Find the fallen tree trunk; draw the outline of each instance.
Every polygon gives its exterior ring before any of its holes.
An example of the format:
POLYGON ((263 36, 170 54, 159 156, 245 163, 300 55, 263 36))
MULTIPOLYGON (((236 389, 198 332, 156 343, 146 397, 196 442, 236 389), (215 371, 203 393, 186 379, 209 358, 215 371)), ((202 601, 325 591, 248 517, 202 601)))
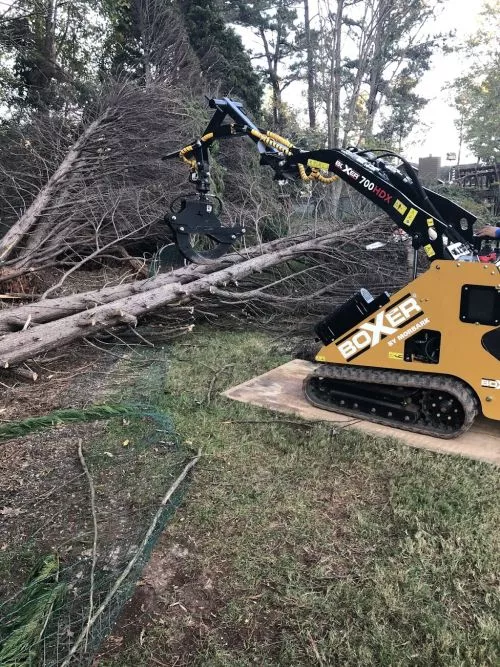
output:
MULTIPOLYGON (((187 284, 183 284, 179 281, 167 284, 160 284, 162 276, 149 281, 149 289, 115 300, 111 303, 100 306, 43 324, 31 329, 5 335, 0 342, 0 367, 7 368, 77 339, 93 335, 100 331, 119 325, 135 326, 139 317, 161 306, 186 304, 192 299, 209 292, 212 287, 236 283, 251 274, 262 271, 296 257, 327 252, 329 245, 341 237, 345 238, 345 231, 337 231, 318 238, 305 241, 279 250, 254 257, 198 278, 187 284)), ((350 228, 349 233, 356 233, 357 228, 350 228)), ((364 225, 358 225, 359 230, 364 225)))
POLYGON ((222 258, 216 263, 205 265, 192 265, 174 270, 169 273, 161 274, 151 278, 57 298, 47 299, 15 308, 9 308, 0 311, 0 333, 18 331, 26 327, 31 327, 59 319, 145 291, 174 283, 185 284, 227 266, 243 262, 250 258, 263 254, 271 253, 310 238, 311 234, 302 234, 297 236, 283 238, 264 244, 251 247, 245 250, 244 254, 233 253, 222 258))
MULTIPOLYGON (((5 262, 14 253, 25 236, 30 233, 45 209, 51 203, 56 194, 60 192, 63 183, 72 172, 76 163, 80 157, 83 148, 90 138, 94 136, 105 122, 109 122, 111 111, 108 109, 98 118, 90 124, 70 149, 61 164, 38 194, 32 203, 19 219, 5 234, 0 240, 0 261, 5 262)), ((16 274, 15 270, 11 271, 7 268, 3 268, 0 274, 0 280, 8 279, 16 274)), ((29 261, 30 252, 22 261, 22 267, 29 261)))

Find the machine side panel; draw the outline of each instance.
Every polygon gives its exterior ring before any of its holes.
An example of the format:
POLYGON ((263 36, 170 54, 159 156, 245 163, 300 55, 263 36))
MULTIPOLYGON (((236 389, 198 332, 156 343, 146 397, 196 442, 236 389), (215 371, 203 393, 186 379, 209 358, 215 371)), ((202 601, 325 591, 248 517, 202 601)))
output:
POLYGON ((479 398, 484 416, 500 421, 500 362, 485 349, 481 338, 497 327, 469 322, 462 322, 460 318, 463 285, 479 285, 500 291, 500 269, 492 264, 443 261, 435 261, 427 271, 393 295, 387 304, 358 324, 344 335, 321 349, 316 358, 318 362, 341 364, 450 375, 463 380, 473 389, 479 398), (430 332, 439 342, 438 361, 431 363, 405 358, 405 343, 418 332, 430 332))

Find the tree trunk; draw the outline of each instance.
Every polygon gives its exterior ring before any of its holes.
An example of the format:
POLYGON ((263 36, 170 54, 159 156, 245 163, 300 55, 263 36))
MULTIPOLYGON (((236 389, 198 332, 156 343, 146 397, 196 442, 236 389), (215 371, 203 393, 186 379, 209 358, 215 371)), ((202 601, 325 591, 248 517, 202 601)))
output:
POLYGON ((311 39, 309 8, 309 0, 304 0, 304 18, 307 58, 307 91, 308 103, 309 125, 312 130, 316 127, 315 91, 314 61, 313 54, 313 49, 311 39))
POLYGON ((333 117, 331 122, 332 128, 332 147, 339 147, 340 135, 340 104, 341 82, 341 53, 344 0, 337 0, 337 10, 335 18, 335 22, 334 37, 335 41, 333 67, 333 80, 332 111, 333 117))
POLYGON ((222 258, 217 264, 201 265, 192 265, 175 270, 170 273, 160 274, 155 277, 133 282, 52 299, 44 299, 37 302, 14 308, 0 310, 0 333, 6 333, 21 330, 26 324, 31 328, 35 326, 68 316, 146 291, 153 288, 167 286, 173 283, 185 284, 222 268, 226 265, 233 265, 262 254, 271 253, 307 239, 309 235, 300 235, 276 240, 268 243, 248 248, 245 256, 239 253, 233 253, 222 258))
POLYGON ((379 108, 379 104, 377 101, 377 97, 382 79, 382 72, 383 64, 381 61, 381 41, 382 37, 378 32, 375 43, 375 50, 371 64, 369 88, 368 98, 366 104, 367 112, 367 116, 364 133, 364 138, 369 139, 372 137, 375 117, 379 108))
MULTIPOLYGON (((46 185, 42 188, 32 203, 17 222, 12 226, 0 240, 0 263, 5 263, 15 252, 26 235, 32 231, 44 210, 53 201, 53 197, 60 194, 61 185, 70 175, 81 153, 82 149, 91 136, 99 130, 103 123, 108 121, 110 113, 108 109, 104 114, 91 123, 73 145, 58 168, 50 178, 46 185)), ((15 264, 12 268, 4 268, 0 270, 0 279, 10 278, 10 272, 15 273, 16 268, 15 264)), ((29 256, 20 261, 23 265, 29 262, 29 256)))
POLYGON ((369 92, 366 104, 367 116, 365 127, 363 134, 365 139, 369 139, 373 136, 374 121, 381 103, 381 85, 383 78, 383 74, 387 64, 386 58, 384 58, 384 46, 387 41, 387 30, 391 22, 390 12, 394 4, 392 0, 379 0, 376 9, 375 15, 373 45, 373 55, 370 60, 369 85, 369 92))
MULTIPOLYGON (((159 286, 152 280, 149 289, 119 299, 105 305, 98 306, 89 311, 78 313, 22 331, 5 335, 0 342, 0 367, 7 368, 78 339, 93 335, 100 331, 116 326, 126 324, 135 326, 139 317, 157 308, 171 304, 185 304, 205 293, 209 293, 211 287, 224 286, 229 283, 235 283, 251 274, 262 271, 297 256, 302 257, 308 254, 318 252, 324 253, 329 245, 335 240, 345 236, 345 231, 337 231, 321 237, 303 242, 277 251, 258 256, 199 278, 186 285, 176 282, 159 286)), ((362 228, 361 224, 356 228, 352 228, 350 232, 355 233, 362 228)))

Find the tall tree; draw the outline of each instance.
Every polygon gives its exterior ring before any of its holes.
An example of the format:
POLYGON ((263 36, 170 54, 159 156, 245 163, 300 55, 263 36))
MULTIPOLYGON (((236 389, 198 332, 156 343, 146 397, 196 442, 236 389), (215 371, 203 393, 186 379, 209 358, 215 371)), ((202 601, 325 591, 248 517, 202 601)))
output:
POLYGON ((500 123, 498 113, 500 102, 500 49, 498 43, 498 36, 500 29, 500 0, 486 0, 480 14, 482 21, 478 30, 462 47, 466 50, 468 61, 472 63, 470 69, 453 82, 454 96, 454 104, 459 114, 457 125, 461 139, 469 146, 479 161, 496 164, 500 161, 500 123))
POLYGON ((425 0, 375 0, 372 4, 372 14, 374 23, 368 75, 367 120, 364 130, 365 137, 370 137, 373 133, 374 122, 378 109, 388 94, 394 81, 399 90, 399 98, 402 91, 408 89, 411 81, 416 85, 423 72, 429 69, 430 58, 437 45, 440 35, 430 36, 424 30, 425 26, 433 17, 440 0, 429 3, 425 0), (398 73, 403 66, 405 70, 403 87, 398 79, 398 73))
POLYGON ((202 71, 210 80, 220 82, 223 88, 224 93, 243 99, 253 112, 259 112, 261 104, 262 88, 258 75, 253 70, 250 57, 245 51, 240 37, 229 27, 225 23, 216 0, 206 0, 202 3, 197 0, 178 0, 178 6, 183 17, 190 42, 199 59, 202 71))
POLYGON ((309 4, 309 0, 304 0, 304 28, 306 52, 306 67, 308 110, 310 128, 314 129, 316 126, 315 85, 314 56, 313 49, 313 45, 309 4))
POLYGON ((414 92, 415 81, 406 70, 403 70, 386 94, 385 107, 388 111, 387 115, 381 120, 379 132, 373 138, 380 144, 401 152, 403 141, 409 134, 418 121, 419 113, 428 101, 414 92))
POLYGON ((324 106, 327 118, 328 140, 331 145, 355 143, 374 134, 374 127, 382 105, 390 106, 390 100, 397 101, 397 107, 401 109, 401 93, 409 90, 410 82, 417 84, 421 75, 429 65, 430 56, 438 43, 438 36, 430 36, 425 28, 442 0, 326 0, 320 7, 320 32, 321 46, 318 50, 318 68, 319 76, 318 99, 324 106), (404 72, 404 84, 399 76, 404 72))
POLYGON ((99 41, 99 26, 89 18, 89 10, 96 8, 98 0, 19 0, 0 21, 0 45, 3 49, 3 85, 10 87, 10 102, 22 108, 48 109, 60 107, 69 96, 78 97, 85 93, 87 82, 96 63, 96 45, 99 41), (13 61, 13 67, 4 66, 7 61, 13 61))
POLYGON ((317 94, 319 104, 323 106, 326 115, 327 131, 327 141, 330 146, 340 146, 342 129, 344 129, 344 138, 349 134, 346 130, 346 118, 350 129, 355 115, 359 115, 359 96, 364 68, 363 59, 364 42, 362 38, 365 33, 360 29, 366 20, 367 6, 359 0, 325 0, 319 6, 319 45, 316 52, 318 77, 317 94), (343 53, 349 53, 349 57, 343 56, 343 53))
POLYGON ((455 81, 455 105, 460 114, 459 123, 462 129, 464 142, 468 145, 479 161, 494 164, 500 162, 500 122, 498 111, 500 104, 500 52, 498 52, 491 62, 485 66, 479 75, 474 71, 469 73, 455 81))
POLYGON ((274 127, 279 129, 282 123, 282 94, 285 88, 300 76, 297 70, 292 69, 287 72, 285 62, 297 52, 295 41, 295 22, 297 18, 296 5, 296 0, 256 0, 252 3, 248 3, 241 0, 227 0, 226 9, 228 18, 234 22, 251 29, 258 38, 262 47, 262 52, 254 54, 254 58, 264 62, 259 67, 263 74, 264 81, 271 86, 272 96, 272 113, 274 127))
POLYGON ((144 82, 146 86, 155 81, 174 83, 181 80, 187 83, 186 77, 195 73, 199 77, 200 67, 190 43, 184 23, 176 4, 167 0, 104 0, 103 7, 109 21, 110 29, 104 48, 102 66, 104 70, 109 69, 113 75, 119 75, 123 72, 144 82))

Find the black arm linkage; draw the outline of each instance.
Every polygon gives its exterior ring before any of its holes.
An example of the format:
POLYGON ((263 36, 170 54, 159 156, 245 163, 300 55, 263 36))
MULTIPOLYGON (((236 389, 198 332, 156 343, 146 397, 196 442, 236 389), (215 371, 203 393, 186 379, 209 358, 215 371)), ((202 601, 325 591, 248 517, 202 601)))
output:
POLYGON ((430 260, 439 259, 456 259, 473 254, 473 225, 477 218, 448 199, 423 187, 415 177, 411 178, 400 170, 369 153, 368 156, 354 149, 321 149, 313 151, 302 152, 287 159, 284 171, 289 172, 294 170, 299 163, 310 168, 318 168, 335 174, 379 207, 403 230, 412 238, 414 248, 423 247, 430 260))
MULTIPOLYGON (((429 259, 464 259, 474 255, 473 228, 476 217, 450 200, 422 186, 415 169, 401 157, 403 168, 398 168, 377 156, 375 151, 360 150, 353 148, 306 151, 293 147, 285 153, 272 146, 273 141, 264 143, 251 131, 263 132, 244 113, 241 104, 228 98, 209 100, 209 106, 216 110, 203 135, 204 141, 196 140, 192 142, 193 149, 186 157, 196 159, 197 187, 199 192, 207 191, 198 179, 208 172, 209 146, 218 139, 248 135, 254 142, 261 155, 261 164, 272 166, 277 178, 298 179, 301 175, 298 165, 303 165, 308 175, 313 170, 322 170, 336 175, 383 210, 395 223, 411 237, 414 249, 423 247, 429 259), (228 115, 234 123, 223 123, 228 115)), ((177 151, 167 155, 164 159, 179 157, 181 152, 177 151)), ((396 155, 390 151, 384 151, 384 155, 396 155)))

